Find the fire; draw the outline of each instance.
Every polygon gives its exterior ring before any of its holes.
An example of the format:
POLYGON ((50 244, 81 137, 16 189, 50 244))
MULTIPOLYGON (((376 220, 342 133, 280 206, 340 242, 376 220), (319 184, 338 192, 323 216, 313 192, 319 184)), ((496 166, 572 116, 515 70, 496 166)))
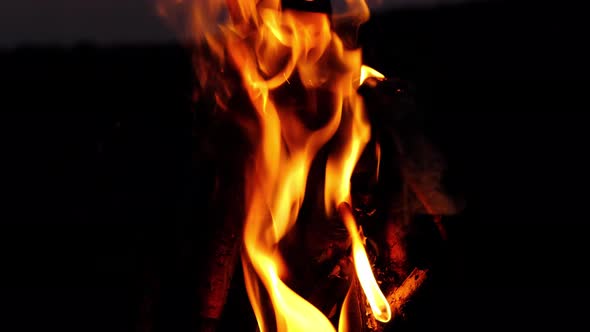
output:
POLYGON ((387 300, 381 291, 377 283, 371 270, 370 263, 364 248, 364 243, 357 229, 355 221, 350 206, 346 203, 339 205, 339 210, 342 216, 345 225, 352 238, 352 250, 354 263, 358 278, 362 288, 365 294, 376 319, 383 322, 388 322, 391 318, 391 309, 387 300))
POLYGON ((385 77, 383 74, 372 68, 365 65, 362 65, 361 70, 360 83, 362 84, 366 79, 371 78, 384 79, 385 77))
MULTIPOLYGON (((332 139, 335 143, 326 163, 324 206, 328 218, 339 214, 351 237, 353 258, 358 278, 376 319, 386 323, 391 317, 391 310, 374 277, 357 224, 351 212, 350 181, 355 166, 371 135, 370 125, 366 117, 363 101, 356 89, 369 77, 383 78, 382 74, 371 68, 362 65, 361 49, 347 49, 341 37, 334 31, 327 0, 200 0, 191 3, 192 33, 197 45, 204 45, 210 54, 220 62, 227 62, 238 71, 242 85, 256 114, 255 149, 250 163, 245 166, 246 191, 245 195, 247 211, 244 229, 244 248, 242 256, 247 292, 261 331, 335 331, 334 327, 324 314, 287 286, 283 280, 288 272, 278 249, 279 242, 295 224, 304 197, 309 170, 318 151, 332 139), (265 295, 269 297, 273 315, 269 316, 265 295), (329 100, 319 106, 318 94, 329 100)), ((213 73, 206 67, 197 67, 201 84, 214 83, 219 106, 227 111, 228 105, 220 100, 232 93, 225 84, 214 80, 222 73, 213 73)), ((341 19, 361 23, 368 18, 368 9, 363 0, 345 0, 347 11, 338 15, 341 19)), ((339 330, 347 330, 345 319, 341 319, 339 330)))

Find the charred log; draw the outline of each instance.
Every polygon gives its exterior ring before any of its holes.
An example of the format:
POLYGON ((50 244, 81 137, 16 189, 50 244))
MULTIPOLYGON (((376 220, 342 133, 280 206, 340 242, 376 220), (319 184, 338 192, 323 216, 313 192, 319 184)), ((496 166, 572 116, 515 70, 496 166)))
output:
POLYGON ((196 302, 198 329, 205 331, 216 331, 222 316, 238 261, 242 243, 243 223, 245 211, 243 197, 237 193, 244 192, 243 167, 252 148, 247 125, 250 110, 243 101, 248 97, 238 93, 224 105, 240 111, 230 114, 218 104, 219 98, 211 99, 201 97, 196 104, 195 121, 195 137, 196 147, 195 156, 200 164, 206 164, 213 182, 208 194, 207 211, 198 211, 205 220, 202 224, 190 226, 192 230, 199 233, 200 239, 203 243, 200 253, 196 254, 198 261, 188 262, 199 266, 196 302), (242 103, 240 107, 234 106, 242 103))
POLYGON ((406 305, 419 290, 427 279, 428 271, 427 269, 415 268, 399 287, 393 288, 386 296, 387 299, 392 309, 393 317, 399 316, 403 317, 406 315, 405 308, 406 305))

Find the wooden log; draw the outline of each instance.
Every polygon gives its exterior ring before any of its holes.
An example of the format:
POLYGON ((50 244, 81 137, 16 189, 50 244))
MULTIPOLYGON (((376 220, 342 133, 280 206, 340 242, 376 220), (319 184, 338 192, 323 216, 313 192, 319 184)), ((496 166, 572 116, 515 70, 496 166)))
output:
POLYGON ((199 324, 203 331, 215 331, 218 324, 222 316, 224 307, 227 299, 232 278, 234 273, 237 260, 239 256, 239 250, 241 243, 241 237, 238 229, 235 229, 235 223, 226 223, 225 232, 215 234, 215 244, 211 249, 211 259, 206 263, 204 268, 208 271, 199 286, 199 324))
POLYGON ((399 316, 404 317, 405 315, 404 306, 416 293, 421 287, 427 278, 428 270, 424 269, 415 268, 399 287, 396 287, 386 294, 386 297, 391 307, 392 311, 393 317, 399 316))
MULTIPOLYGON (((211 188, 206 190, 207 201, 205 210, 202 215, 195 216, 198 221, 191 228, 195 236, 188 235, 200 252, 195 253, 197 259, 191 263, 198 266, 196 315, 198 330, 207 331, 215 331, 222 317, 232 281, 240 255, 242 243, 243 223, 245 210, 243 196, 235 193, 242 192, 244 187, 242 166, 246 161, 251 148, 247 135, 233 115, 226 112, 213 112, 214 102, 207 100, 199 100, 202 124, 195 121, 198 146, 196 153, 197 163, 203 165, 195 171, 208 173, 200 176, 213 178, 211 188)), ((244 100, 242 95, 237 93, 235 98, 244 100)))
POLYGON ((385 232, 385 243, 387 247, 387 256, 389 269, 394 272, 396 280, 400 280, 407 277, 408 273, 410 271, 407 265, 407 255, 406 246, 404 240, 405 231, 400 223, 392 218, 388 218, 385 222, 384 228, 385 232))
MULTIPOLYGON (((406 314, 405 310, 405 306, 419 290, 427 278, 428 270, 424 269, 414 268, 414 269, 399 287, 393 287, 385 294, 392 311, 392 318, 390 322, 401 318, 405 318, 406 314)), ((365 300, 365 314, 366 318, 364 327, 365 331, 376 332, 383 332, 388 323, 381 323, 377 321, 371 313, 371 309, 365 300)))

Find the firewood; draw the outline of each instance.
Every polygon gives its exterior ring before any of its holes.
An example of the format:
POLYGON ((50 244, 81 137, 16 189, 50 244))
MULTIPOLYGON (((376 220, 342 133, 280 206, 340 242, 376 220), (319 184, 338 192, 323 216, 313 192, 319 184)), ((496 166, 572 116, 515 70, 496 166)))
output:
MULTIPOLYGON (((193 262, 200 265, 199 277, 197 281, 197 316, 199 328, 205 331, 214 331, 222 316, 228 296, 231 283, 238 262, 242 243, 243 223, 245 209, 242 196, 234 194, 244 189, 242 166, 248 157, 249 148, 247 136, 229 113, 217 112, 209 119, 207 128, 202 128, 199 139, 200 146, 197 152, 201 162, 208 165, 209 169, 215 170, 214 183, 209 194, 208 210, 202 217, 199 240, 204 242, 202 251, 199 255, 199 261, 193 262), (229 205, 233 209, 226 209, 229 205)), ((203 108, 203 112, 211 110, 203 108)))
POLYGON ((387 293, 386 297, 392 309, 393 316, 405 316, 404 306, 416 293, 421 287, 427 278, 428 270, 424 269, 415 268, 399 287, 393 289, 387 293))
MULTIPOLYGON (((405 306, 419 290, 427 278, 428 270, 424 269, 414 268, 414 269, 399 287, 393 287, 385 294, 392 311, 392 320, 406 317, 405 306)), ((382 332, 388 324, 378 323, 371 313, 370 307, 366 303, 365 307, 366 317, 365 327, 366 331, 377 332, 382 332)))
POLYGON ((387 247, 387 251, 388 265, 389 269, 395 273, 395 278, 400 278, 396 280, 405 279, 410 271, 407 265, 407 250, 403 239, 405 231, 397 220, 389 217, 385 222, 385 243, 387 247))
MULTIPOLYGON (((428 273, 428 269, 424 269, 424 270, 415 267, 402 284, 397 287, 392 287, 385 295, 391 309, 392 321, 397 319, 406 317, 405 306, 420 289, 426 280, 428 273)), ((374 327, 372 331, 377 332, 382 332, 387 325, 374 322, 373 325, 374 327)))
POLYGON ((235 229, 236 222, 226 222, 225 231, 215 234, 215 240, 211 252, 211 257, 204 268, 208 271, 199 288, 199 318, 208 330, 215 331, 215 327, 221 318, 228 294, 232 277, 234 273, 241 243, 239 230, 235 229))

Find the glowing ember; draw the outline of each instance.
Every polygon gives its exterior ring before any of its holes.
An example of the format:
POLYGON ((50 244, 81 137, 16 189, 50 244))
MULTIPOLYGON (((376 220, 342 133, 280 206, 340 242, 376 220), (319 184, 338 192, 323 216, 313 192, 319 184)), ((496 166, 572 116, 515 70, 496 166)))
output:
MULTIPOLYGON (((221 62, 228 61, 239 73, 242 85, 256 113, 255 147, 251 162, 245 166, 246 191, 245 196, 247 209, 244 232, 244 248, 242 256, 247 292, 261 331, 275 330, 282 331, 335 331, 327 317, 283 282, 287 269, 278 250, 278 243, 295 224, 304 197, 309 170, 318 151, 330 140, 334 141, 326 166, 325 183, 325 210, 328 218, 339 213, 352 239, 353 260, 359 281, 376 319, 386 323, 391 317, 391 310, 374 277, 358 228, 350 209, 350 178, 371 134, 362 99, 356 90, 368 77, 383 78, 382 74, 371 68, 363 66, 360 49, 347 49, 341 38, 333 29, 327 1, 233 0, 199 0, 192 4, 192 25, 195 40, 221 62), (268 314, 266 295, 270 300, 275 322, 268 314), (319 106, 320 94, 329 101, 319 106)), ((358 24, 368 20, 368 10, 364 1, 346 0, 347 11, 334 16, 358 24)), ((216 80, 208 68, 198 68, 201 83, 216 80)), ((231 95, 230 88, 220 81, 214 89, 231 95)), ((345 317, 341 317, 339 331, 348 330, 345 317)), ((216 93, 219 106, 223 109, 229 108, 216 93)))

